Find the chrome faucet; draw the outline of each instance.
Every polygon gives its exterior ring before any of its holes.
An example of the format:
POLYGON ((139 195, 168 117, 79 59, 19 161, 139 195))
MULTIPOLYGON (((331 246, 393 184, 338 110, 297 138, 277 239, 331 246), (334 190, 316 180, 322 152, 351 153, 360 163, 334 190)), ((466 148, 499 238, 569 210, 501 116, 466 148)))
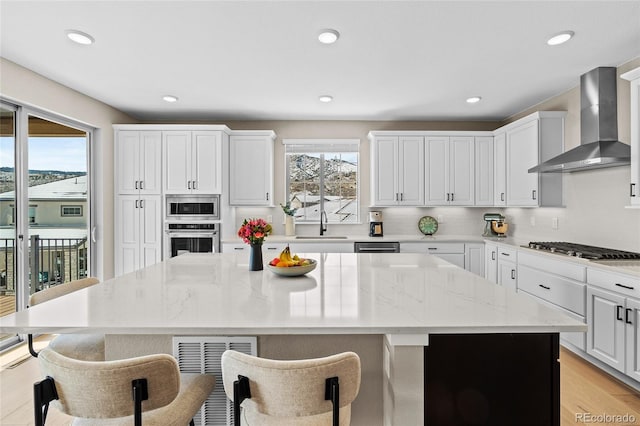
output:
POLYGON ((322 210, 320 216, 320 236, 323 236, 324 232, 327 231, 327 222, 328 222, 327 218, 326 211, 322 210))

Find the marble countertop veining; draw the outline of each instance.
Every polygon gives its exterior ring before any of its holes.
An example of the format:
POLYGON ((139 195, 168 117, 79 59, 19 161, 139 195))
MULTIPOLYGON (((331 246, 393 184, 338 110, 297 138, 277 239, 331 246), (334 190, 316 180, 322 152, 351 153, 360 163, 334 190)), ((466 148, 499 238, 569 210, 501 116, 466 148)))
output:
POLYGON ((305 276, 293 278, 277 276, 268 270, 249 272, 246 257, 233 253, 186 254, 38 305, 21 312, 0 318, 0 333, 33 332, 56 333, 157 334, 190 335, 340 334, 396 334, 417 336, 432 333, 496 333, 586 331, 586 325, 514 291, 497 285, 433 256, 405 253, 396 254, 314 253, 300 254, 318 260, 318 268, 305 276))

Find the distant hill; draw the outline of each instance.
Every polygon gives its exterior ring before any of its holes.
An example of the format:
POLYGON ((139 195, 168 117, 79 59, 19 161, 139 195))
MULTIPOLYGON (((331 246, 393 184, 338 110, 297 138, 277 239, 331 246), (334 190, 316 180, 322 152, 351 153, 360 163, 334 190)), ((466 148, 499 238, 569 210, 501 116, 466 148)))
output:
MULTIPOLYGON (((77 176, 87 174, 83 171, 71 171, 49 170, 29 170, 29 174, 40 174, 44 175, 48 174, 61 175, 70 175, 77 176)), ((13 173, 15 169, 12 167, 0 167, 0 172, 13 173)))

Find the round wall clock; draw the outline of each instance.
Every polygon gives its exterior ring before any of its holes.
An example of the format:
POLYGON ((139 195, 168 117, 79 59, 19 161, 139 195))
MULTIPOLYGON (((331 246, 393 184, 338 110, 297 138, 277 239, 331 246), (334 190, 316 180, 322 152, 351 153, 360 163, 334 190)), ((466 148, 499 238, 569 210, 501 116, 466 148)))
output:
POLYGON ((438 229, 438 223, 436 219, 430 216, 424 216, 419 219, 418 226, 419 230, 426 235, 431 235, 435 233, 438 229))

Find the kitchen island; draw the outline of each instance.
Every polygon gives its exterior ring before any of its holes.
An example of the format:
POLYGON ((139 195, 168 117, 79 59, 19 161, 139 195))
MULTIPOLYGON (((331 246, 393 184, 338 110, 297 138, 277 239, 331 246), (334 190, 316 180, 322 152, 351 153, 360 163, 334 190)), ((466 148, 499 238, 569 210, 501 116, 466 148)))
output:
MULTIPOLYGON (((258 336, 258 355, 273 357, 321 356, 326 351, 355 349, 363 360, 363 380, 361 394, 354 405, 353 424, 380 424, 403 425, 424 424, 430 413, 424 402, 428 395, 442 395, 425 389, 425 372, 433 369, 428 360, 439 360, 452 342, 457 347, 450 364, 460 363, 468 366, 469 344, 477 345, 464 336, 488 343, 477 347, 485 353, 483 364, 471 366, 473 370, 490 371, 487 358, 498 365, 517 363, 522 375, 531 375, 527 360, 496 357, 500 354, 518 354, 518 346, 528 353, 533 352, 526 346, 545 347, 533 363, 549 365, 549 403, 559 405, 559 392, 553 389, 559 379, 557 360, 558 332, 585 332, 585 325, 517 293, 496 285, 433 256, 421 254, 300 254, 318 260, 318 267, 306 276, 291 278, 277 276, 267 270, 250 272, 244 256, 223 253, 183 255, 0 319, 0 333, 107 333, 107 357, 114 358, 144 353, 151 350, 172 353, 165 337, 179 336, 258 336), (442 340, 436 345, 430 345, 430 337, 442 340), (378 418, 371 422, 371 413, 378 418)), ((513 387, 504 387, 504 394, 513 393, 513 387)))

